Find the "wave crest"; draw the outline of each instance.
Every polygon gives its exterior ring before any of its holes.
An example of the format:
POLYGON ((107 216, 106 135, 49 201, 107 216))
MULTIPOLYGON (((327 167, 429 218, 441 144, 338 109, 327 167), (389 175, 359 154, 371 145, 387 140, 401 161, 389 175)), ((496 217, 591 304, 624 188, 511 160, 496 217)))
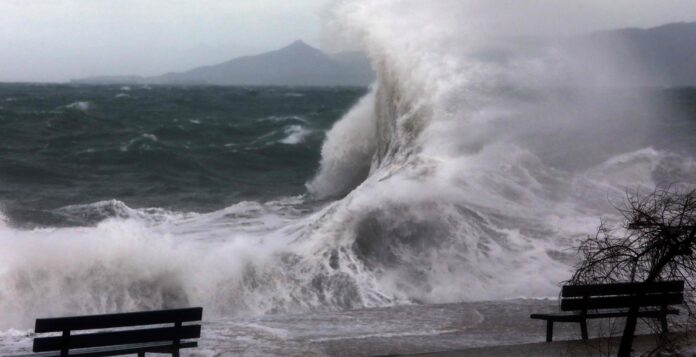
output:
POLYGON ((349 192, 362 182, 368 175, 377 146, 375 115, 375 90, 373 89, 347 114, 335 124, 328 134, 321 151, 322 156, 318 173, 307 185, 309 192, 320 198, 325 198, 341 196, 349 192))

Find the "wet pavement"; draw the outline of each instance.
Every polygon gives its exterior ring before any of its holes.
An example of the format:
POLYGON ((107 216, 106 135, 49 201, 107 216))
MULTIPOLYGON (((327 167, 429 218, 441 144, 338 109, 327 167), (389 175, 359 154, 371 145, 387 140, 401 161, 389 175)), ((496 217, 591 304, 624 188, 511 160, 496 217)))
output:
MULTIPOLYGON (((527 345, 527 351, 537 351, 539 355, 551 355, 573 345, 568 343, 552 344, 540 343, 545 340, 545 321, 529 319, 530 313, 558 312, 558 302, 554 300, 516 299, 516 300, 425 305, 396 306, 336 312, 320 312, 300 314, 274 315, 250 318, 228 319, 216 319, 205 316, 202 336, 198 348, 185 351, 182 355, 187 356, 361 356, 417 354, 450 351, 469 351, 470 355, 484 355, 496 350, 499 355, 513 355, 522 351, 511 346, 527 345)), ((0 355, 30 352, 32 336, 28 331, 0 331, 0 355)), ((590 320, 588 325, 590 338, 621 335, 623 325, 622 319, 590 320)), ((554 341, 578 340, 580 336, 579 324, 557 322, 554 326, 554 341)), ((650 333, 649 327, 644 323, 639 323, 639 333, 650 333)))

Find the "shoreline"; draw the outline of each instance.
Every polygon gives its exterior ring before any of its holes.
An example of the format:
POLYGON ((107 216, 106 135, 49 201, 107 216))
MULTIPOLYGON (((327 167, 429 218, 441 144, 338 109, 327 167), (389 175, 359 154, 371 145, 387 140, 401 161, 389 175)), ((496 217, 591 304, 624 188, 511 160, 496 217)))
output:
MULTIPOLYGON (((393 356, 434 357, 447 357, 451 356, 472 357, 484 357, 491 356, 502 357, 533 356, 604 356, 613 355, 617 352, 621 336, 595 338, 586 341, 580 340, 556 341, 548 343, 545 342, 515 345, 494 346, 478 348, 444 351, 410 354, 398 354, 393 356)), ((658 345, 660 336, 652 334, 634 336, 633 349, 636 354, 644 354, 650 352, 658 345)), ((694 337, 682 332, 668 334, 667 338, 673 341, 678 341, 689 346, 694 345, 696 341, 694 337)))
MULTIPOLYGON (((292 356, 461 356, 517 356, 521 353, 532 356, 587 355, 588 349, 601 350, 617 344, 623 328, 623 319, 609 319, 593 320, 588 324, 590 340, 586 343, 580 339, 578 324, 557 324, 553 343, 545 343, 545 322, 528 318, 530 313, 557 311, 558 305, 556 300, 516 299, 512 300, 441 304, 394 306, 343 311, 269 315, 256 317, 212 319, 204 316, 203 331, 198 348, 183 351, 185 356, 236 355, 292 356)), ((0 351, 8 355, 30 352, 32 336, 17 330, 16 334, 0 334, 0 351)), ((648 348, 655 339, 645 323, 639 323, 635 345, 637 350, 648 348)), ((684 330, 673 326, 670 337, 684 336, 684 330)), ((686 316, 680 316, 676 322, 682 322, 686 316)), ((689 345, 695 344, 693 340, 687 340, 689 345)))

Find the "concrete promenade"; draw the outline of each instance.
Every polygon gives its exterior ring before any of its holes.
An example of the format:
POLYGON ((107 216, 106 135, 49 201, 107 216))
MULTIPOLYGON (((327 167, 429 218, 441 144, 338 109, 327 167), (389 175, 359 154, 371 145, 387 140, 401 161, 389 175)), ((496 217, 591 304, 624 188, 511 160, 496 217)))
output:
MULTIPOLYGON (((529 313, 558 312, 558 300, 515 299, 513 300, 385 307, 334 312, 316 312, 296 314, 279 314, 256 317, 222 318, 204 314, 202 337, 197 348, 185 351, 181 356, 203 356, 212 357, 235 356, 418 356, 594 356, 611 355, 619 343, 618 337, 606 337, 622 335, 623 319, 590 320, 588 326, 590 341, 581 341, 579 324, 556 323, 554 330, 554 343, 545 343, 545 321, 529 319, 529 313)), ((14 331, 0 331, 0 356, 30 352, 32 337, 30 332, 14 331)), ((656 336, 648 335, 651 331, 645 323, 639 322, 638 333, 635 344, 637 355, 650 351, 656 344, 656 336)), ((673 324, 671 338, 683 337, 684 328, 673 324)), ((683 323, 685 313, 674 322, 683 323)), ((693 341, 687 340, 688 345, 696 345, 693 341)))

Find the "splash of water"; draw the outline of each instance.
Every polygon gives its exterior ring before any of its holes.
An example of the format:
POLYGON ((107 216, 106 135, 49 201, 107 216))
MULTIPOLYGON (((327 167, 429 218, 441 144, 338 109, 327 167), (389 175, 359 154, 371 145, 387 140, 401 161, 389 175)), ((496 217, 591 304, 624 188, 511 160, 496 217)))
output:
POLYGON ((623 89, 641 77, 638 65, 612 66, 611 76, 607 76, 606 65, 621 63, 607 44, 595 45, 573 38, 562 41, 536 41, 507 36, 470 12, 483 2, 342 1, 334 9, 334 24, 361 43, 378 71, 379 83, 369 100, 372 110, 359 105, 333 128, 323 149, 322 167, 308 188, 320 197, 349 191, 322 223, 321 235, 344 249, 339 260, 359 261, 371 275, 370 289, 391 299, 432 302, 554 295, 559 281, 567 277, 574 256, 566 250, 578 238, 593 232, 601 216, 613 214, 608 198, 618 201, 626 187, 634 186, 649 187, 688 178, 694 168, 692 159, 671 160, 672 154, 644 148, 643 134, 651 129, 659 109, 646 93, 623 89), (341 138, 375 137, 374 145, 353 152, 345 151, 341 138), (351 173, 366 169, 371 164, 365 180, 352 179, 351 173))

